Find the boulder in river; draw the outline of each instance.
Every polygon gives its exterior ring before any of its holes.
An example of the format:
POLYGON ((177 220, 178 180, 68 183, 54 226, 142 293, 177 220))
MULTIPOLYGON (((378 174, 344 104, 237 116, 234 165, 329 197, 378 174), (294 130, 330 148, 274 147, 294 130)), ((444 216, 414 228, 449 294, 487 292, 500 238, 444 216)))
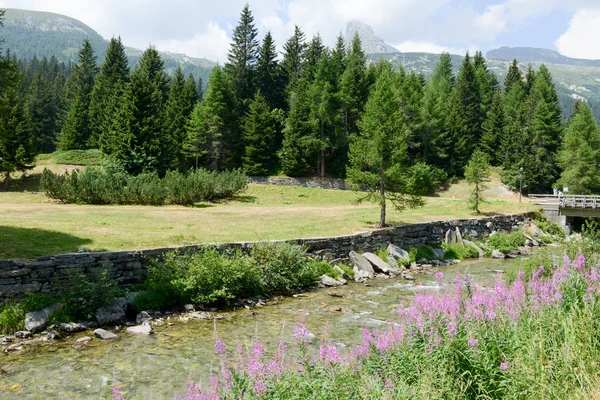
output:
POLYGON ((492 258, 495 259, 502 259, 506 258, 506 255, 498 250, 493 250, 492 253, 492 258))
POLYGON ((337 265, 336 265, 332 267, 333 270, 337 272, 341 275, 343 279, 348 280, 352 279, 348 274, 337 265))
POLYGON ((99 328, 94 331, 94 335, 99 338, 105 340, 119 339, 119 337, 115 334, 109 331, 99 328))
POLYGON ((49 316, 58 308, 55 304, 40 311, 32 312, 25 314, 25 329, 33 333, 42 331, 46 327, 48 320, 49 316))
POLYGON ((384 261, 379 257, 373 253, 367 252, 362 254, 362 256, 368 260, 371 264, 375 272, 380 272, 385 274, 389 274, 391 270, 389 264, 384 261))
POLYGON ((353 269, 354 273, 354 280, 358 283, 362 283, 369 279, 372 279, 367 271, 362 270, 355 266, 354 267, 353 269))
POLYGON ((322 275, 320 278, 320 284, 326 287, 336 287, 341 286, 345 283, 343 283, 326 275, 322 275))
POLYGON ((59 326, 61 331, 62 331, 66 333, 75 333, 83 331, 87 328, 86 327, 80 324, 72 322, 68 322, 70 323, 61 323, 59 326))
POLYGON ((153 329, 148 322, 144 322, 143 324, 137 326, 129 327, 128 326, 127 331, 131 333, 138 334, 149 335, 154 333, 153 329))
POLYGON ((136 322, 137 324, 141 324, 145 322, 151 321, 153 318, 147 311, 143 311, 136 315, 136 322))
POLYGON ((456 233, 455 231, 451 230, 447 230, 444 241, 447 245, 455 244, 457 242, 456 233))
POLYGON ((351 264, 359 270, 367 273, 369 279, 373 279, 375 272, 370 262, 366 258, 352 250, 349 255, 351 264))
POLYGON ((387 248, 389 254, 397 259, 402 259, 409 260, 410 258, 409 253, 400 247, 393 244, 389 244, 387 248))
POLYGON ((15 333, 15 337, 18 338, 22 339, 31 338, 32 336, 32 332, 28 331, 18 331, 16 332, 15 333))
POLYGON ((118 298, 114 304, 101 308, 97 311, 95 315, 98 322, 102 325, 106 325, 118 323, 124 321, 126 318, 127 300, 124 298, 118 298))

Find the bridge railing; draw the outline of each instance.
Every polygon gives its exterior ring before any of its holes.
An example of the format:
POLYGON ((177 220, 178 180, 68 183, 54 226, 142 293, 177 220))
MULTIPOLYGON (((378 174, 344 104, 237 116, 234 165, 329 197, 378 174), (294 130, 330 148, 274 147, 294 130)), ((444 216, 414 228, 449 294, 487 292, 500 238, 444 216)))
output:
POLYGON ((596 209, 600 208, 600 196, 590 195, 550 195, 530 194, 529 197, 531 203, 542 205, 547 204, 558 205, 562 208, 589 209, 596 209))

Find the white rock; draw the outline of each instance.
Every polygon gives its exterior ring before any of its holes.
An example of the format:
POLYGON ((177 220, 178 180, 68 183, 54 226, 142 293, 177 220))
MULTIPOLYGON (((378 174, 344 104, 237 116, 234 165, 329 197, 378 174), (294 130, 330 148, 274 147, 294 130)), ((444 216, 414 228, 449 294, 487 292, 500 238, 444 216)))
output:
POLYGON ((375 272, 370 262, 366 258, 352 250, 349 255, 350 260, 351 264, 359 270, 367 273, 367 277, 373 280, 375 272))
POLYGON ((131 333, 138 334, 149 335, 154 333, 153 329, 150 325, 150 324, 146 322, 141 325, 131 327, 127 328, 127 331, 131 333))
POLYGON ((368 260, 371 264, 373 267, 374 271, 383 273, 387 274, 390 273, 391 269, 389 265, 379 257, 376 255, 372 253, 368 252, 362 254, 362 256, 368 260))
POLYGON ((409 260, 410 258, 409 253, 398 246, 397 246, 393 244, 389 244, 387 248, 389 254, 397 259, 402 259, 409 260))
POLYGON ((119 339, 119 337, 115 334, 109 331, 102 329, 99 328, 94 331, 95 336, 104 340, 119 339))

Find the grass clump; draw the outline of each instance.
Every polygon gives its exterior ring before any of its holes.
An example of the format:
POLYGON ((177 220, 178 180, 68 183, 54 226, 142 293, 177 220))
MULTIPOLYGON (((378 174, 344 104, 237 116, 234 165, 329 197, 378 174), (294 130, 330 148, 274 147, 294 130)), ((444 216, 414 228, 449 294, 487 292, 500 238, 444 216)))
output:
POLYGON ((349 276, 352 278, 354 278, 355 272, 354 274, 354 269, 350 266, 344 263, 340 263, 340 264, 336 265, 349 276))
POLYGON ((0 334, 11 334, 17 331, 24 329, 24 324, 25 314, 29 312, 38 311, 56 303, 56 299, 54 297, 43 294, 39 294, 27 294, 23 300, 19 301, 12 299, 5 301, 4 303, 0 308, 0 334))
POLYGON ((525 245, 526 239, 525 235, 521 232, 518 231, 509 233, 499 232, 488 238, 487 243, 490 247, 501 252, 506 254, 513 250, 525 245))
POLYGON ((220 172, 209 171, 201 169, 194 172, 182 173, 175 171, 170 171, 162 178, 155 173, 145 173, 138 175, 129 175, 123 167, 113 162, 105 162, 102 168, 94 167, 87 167, 81 171, 77 170, 58 174, 46 169, 42 173, 40 181, 40 190, 53 199, 66 203, 95 204, 109 204, 164 205, 168 204, 191 205, 203 201, 214 201, 220 199, 229 198, 247 188, 247 177, 239 170, 220 172))
POLYGON ((444 251, 444 258, 447 259, 463 260, 471 258, 479 258, 479 252, 473 247, 469 245, 462 245, 458 243, 449 245, 445 244, 441 245, 444 251))

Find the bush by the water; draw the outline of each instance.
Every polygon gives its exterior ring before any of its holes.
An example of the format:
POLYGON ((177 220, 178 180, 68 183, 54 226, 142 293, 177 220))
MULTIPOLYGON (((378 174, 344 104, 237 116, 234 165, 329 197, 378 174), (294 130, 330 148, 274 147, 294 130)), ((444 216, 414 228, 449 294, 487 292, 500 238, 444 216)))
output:
POLYGON ((239 170, 221 172, 217 172, 200 169, 194 172, 182 173, 175 171, 169 171, 162 179, 155 173, 145 173, 138 175, 130 175, 119 165, 107 161, 102 168, 94 167, 87 167, 82 170, 76 170, 70 173, 58 174, 47 169, 43 171, 40 182, 40 189, 49 197, 65 203, 162 205, 167 204, 192 205, 202 201, 212 201, 229 197, 244 190, 247 186, 247 177, 239 170))
POLYGON ((145 287, 147 291, 134 299, 134 306, 137 310, 162 309, 191 302, 213 305, 231 305, 237 300, 265 294, 270 295, 288 295, 307 287, 324 274, 334 277, 334 272, 329 264, 316 262, 310 258, 302 248, 285 243, 277 244, 262 243, 253 247, 249 255, 238 250, 228 253, 222 253, 211 247, 202 248, 193 253, 181 254, 174 252, 167 254, 162 261, 151 262, 145 287))
MULTIPOLYGON (((324 333, 312 332, 301 321, 294 329, 293 338, 267 353, 258 338, 248 351, 233 350, 237 344, 231 343, 231 350, 216 334, 215 349, 221 367, 208 385, 190 383, 182 399, 227 399, 231 398, 330 399, 539 399, 594 398, 598 390, 600 347, 600 269, 591 254, 587 258, 580 254, 575 259, 566 257, 560 266, 547 265, 536 268, 529 280, 521 272, 513 283, 498 281, 492 289, 473 284, 466 275, 445 283, 442 273, 435 274, 443 289, 438 293, 418 291, 409 307, 398 309, 398 322, 378 330, 362 330, 362 344, 354 347, 340 347, 324 333)), ((115 388, 115 396, 120 396, 119 390, 115 388)))
POLYGON ((488 238, 487 243, 491 248, 499 251, 506 254, 513 250, 514 250, 521 246, 524 246, 527 239, 522 232, 517 231, 509 233, 498 232, 488 238))
POLYGON ((444 258, 447 259, 463 260, 471 258, 475 258, 479 257, 479 252, 473 247, 469 245, 462 245, 458 243, 453 244, 449 245, 444 244, 442 247, 444 250, 444 258))

